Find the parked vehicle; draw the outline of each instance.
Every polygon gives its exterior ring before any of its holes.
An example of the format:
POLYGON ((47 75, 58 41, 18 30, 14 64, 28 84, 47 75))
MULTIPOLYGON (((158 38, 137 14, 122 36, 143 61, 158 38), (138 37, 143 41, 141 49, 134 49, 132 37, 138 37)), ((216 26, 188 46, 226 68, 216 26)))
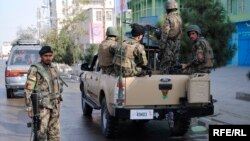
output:
POLYGON ((214 114, 214 108, 211 94, 210 93, 210 82, 208 74, 178 75, 175 74, 167 75, 158 74, 156 70, 151 77, 147 76, 139 77, 127 77, 120 80, 118 76, 103 74, 98 64, 98 58, 96 55, 90 64, 84 63, 82 66, 83 73, 80 79, 80 84, 82 107, 83 114, 86 116, 91 116, 93 109, 101 109, 101 126, 104 136, 108 138, 116 136, 118 132, 119 119, 127 120, 131 120, 137 123, 144 124, 151 120, 160 120, 167 119, 169 124, 168 125, 173 136, 183 136, 188 131, 190 124, 191 117, 200 117, 214 114))
POLYGON ((12 98, 18 90, 24 90, 27 77, 28 70, 31 64, 36 63, 40 61, 39 50, 41 49, 41 45, 36 41, 30 40, 18 40, 16 44, 15 43, 11 49, 10 54, 10 55, 7 61, 6 60, 5 77, 5 82, 7 98, 12 98))

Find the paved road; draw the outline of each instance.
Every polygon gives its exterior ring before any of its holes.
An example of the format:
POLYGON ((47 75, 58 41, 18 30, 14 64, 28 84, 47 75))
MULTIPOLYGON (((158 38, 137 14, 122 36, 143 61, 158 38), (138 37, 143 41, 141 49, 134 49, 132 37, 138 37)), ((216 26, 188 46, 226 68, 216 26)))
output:
MULTIPOLYGON (((100 111, 94 111, 91 119, 83 116, 81 109, 80 93, 79 88, 79 82, 72 80, 67 80, 68 85, 69 83, 69 88, 65 88, 63 95, 64 100, 61 107, 61 133, 62 141, 106 141, 106 139, 102 136, 101 132, 100 115, 100 111)), ((5 90, 4 81, 4 73, 5 63, 2 61, 0 61, 0 77, 3 79, 0 79, 0 141, 25 141, 29 140, 30 136, 31 129, 26 127, 26 123, 30 121, 25 112, 24 102, 24 98, 19 98, 7 99, 5 90)), ((208 140, 207 133, 194 133, 190 130, 186 136, 179 138, 171 138, 169 135, 169 131, 166 121, 154 121, 150 122, 143 127, 138 127, 134 125, 130 122, 124 121, 119 125, 120 131, 120 137, 115 141, 136 141, 140 140, 147 141, 167 141, 165 140, 174 141, 181 141, 185 140, 187 141, 191 140, 204 141, 208 140)))
POLYGON ((247 101, 236 99, 236 92, 241 92, 248 93, 250 96, 250 81, 246 76, 249 70, 250 72, 250 67, 244 67, 226 66, 228 67, 223 67, 217 69, 211 73, 211 92, 213 95, 214 99, 218 100, 215 104, 215 115, 208 118, 214 121, 209 123, 213 123, 218 121, 219 123, 228 124, 250 124, 250 101, 247 101))

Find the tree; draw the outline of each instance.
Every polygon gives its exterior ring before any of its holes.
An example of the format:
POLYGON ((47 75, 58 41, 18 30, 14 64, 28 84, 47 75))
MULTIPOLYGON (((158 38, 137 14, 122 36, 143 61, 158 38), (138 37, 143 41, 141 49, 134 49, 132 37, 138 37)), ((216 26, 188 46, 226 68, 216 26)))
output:
POLYGON ((74 2, 73 0, 73 5, 69 7, 66 7, 65 10, 67 14, 66 18, 62 21, 63 27, 60 32, 61 33, 57 34, 57 31, 52 31, 48 33, 44 37, 44 43, 47 44, 51 45, 54 50, 54 60, 57 62, 61 62, 70 65, 77 63, 78 61, 83 59, 82 55, 82 51, 81 47, 82 47, 80 40, 82 38, 80 38, 84 33, 84 28, 82 25, 83 22, 86 18, 84 12, 80 7, 81 4, 85 4, 89 2, 89 0, 75 0, 74 2))
POLYGON ((28 27, 26 29, 20 28, 19 29, 16 34, 17 35, 17 39, 35 39, 36 38, 37 30, 36 28, 28 27))
POLYGON ((223 66, 227 64, 228 60, 232 58, 234 54, 236 49, 235 45, 230 45, 229 41, 230 37, 235 30, 235 26, 230 21, 225 10, 219 1, 215 0, 188 0, 184 2, 184 7, 181 11, 181 16, 183 20, 184 26, 184 30, 182 38, 181 51, 180 60, 189 60, 191 49, 192 44, 189 40, 186 31, 187 27, 192 24, 197 24, 202 29, 202 34, 209 42, 214 51, 215 67, 223 66))
POLYGON ((90 47, 86 49, 86 51, 84 55, 84 60, 87 62, 91 62, 91 60, 96 53, 97 53, 98 45, 94 44, 90 45, 90 47))

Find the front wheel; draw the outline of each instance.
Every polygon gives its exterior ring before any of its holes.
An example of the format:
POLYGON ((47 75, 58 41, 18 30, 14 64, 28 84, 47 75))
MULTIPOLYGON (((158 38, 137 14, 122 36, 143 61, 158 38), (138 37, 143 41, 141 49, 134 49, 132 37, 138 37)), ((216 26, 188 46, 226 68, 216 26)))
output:
POLYGON ((102 101, 101 112, 101 119, 102 131, 105 137, 108 138, 112 138, 116 136, 118 132, 118 120, 114 117, 110 115, 108 110, 107 105, 105 98, 104 97, 102 101))
POLYGON ((85 98, 84 100, 85 95, 84 91, 83 86, 80 86, 81 89, 82 87, 82 92, 81 90, 82 94, 81 101, 82 105, 82 109, 83 115, 87 116, 91 116, 92 114, 93 109, 87 102, 86 104, 85 98))
POLYGON ((12 98, 14 96, 13 89, 10 89, 6 88, 7 99, 8 98, 12 98))

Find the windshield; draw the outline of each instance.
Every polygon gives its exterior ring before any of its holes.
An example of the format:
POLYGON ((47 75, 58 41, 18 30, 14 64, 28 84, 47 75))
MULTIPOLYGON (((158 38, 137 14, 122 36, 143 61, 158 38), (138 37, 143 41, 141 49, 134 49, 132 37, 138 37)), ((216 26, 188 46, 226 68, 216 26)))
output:
POLYGON ((13 53, 11 60, 10 65, 29 65, 39 62, 40 60, 39 53, 38 55, 39 50, 15 50, 13 53))

